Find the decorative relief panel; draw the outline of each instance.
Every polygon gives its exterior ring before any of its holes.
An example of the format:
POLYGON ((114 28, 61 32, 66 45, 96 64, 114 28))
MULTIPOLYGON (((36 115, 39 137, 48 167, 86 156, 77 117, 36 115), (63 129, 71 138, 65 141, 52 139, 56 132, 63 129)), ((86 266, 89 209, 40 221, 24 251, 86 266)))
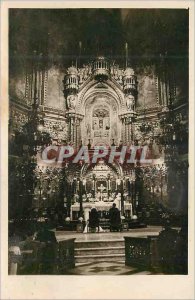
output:
MULTIPOLYGON (((89 79, 92 74, 92 64, 87 64, 83 66, 83 68, 78 69, 79 80, 79 84, 81 87, 83 83, 87 81, 87 79, 89 79)), ((114 79, 119 85, 123 86, 123 80, 124 70, 120 68, 119 69, 119 65, 113 64, 110 67, 110 72, 112 79, 114 79)))
POLYGON ((48 132, 53 139, 63 140, 67 140, 67 126, 65 122, 66 121, 58 121, 50 120, 46 119, 44 122, 44 131, 48 132))
POLYGON ((87 64, 83 66, 83 68, 78 69, 79 81, 79 85, 82 85, 89 77, 92 73, 92 69, 91 64, 87 64))
POLYGON ((22 132, 22 130, 23 126, 27 123, 28 119, 28 115, 26 112, 26 114, 20 111, 13 108, 11 108, 10 111, 10 117, 11 125, 10 123, 12 130, 16 130, 17 131, 22 132))

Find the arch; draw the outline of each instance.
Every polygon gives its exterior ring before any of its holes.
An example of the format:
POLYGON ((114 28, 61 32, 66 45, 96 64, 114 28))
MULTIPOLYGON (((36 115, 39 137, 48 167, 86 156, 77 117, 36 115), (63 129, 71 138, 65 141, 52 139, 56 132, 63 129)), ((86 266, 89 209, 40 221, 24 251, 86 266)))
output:
POLYGON ((124 96, 120 89, 110 80, 106 81, 106 83, 103 83, 103 84, 102 88, 97 87, 98 83, 97 81, 93 80, 90 81, 90 82, 85 85, 83 89, 79 92, 79 95, 76 109, 79 113, 83 112, 83 108, 85 105, 86 99, 90 97, 93 94, 106 94, 110 96, 116 100, 118 105, 119 111, 123 111, 125 106, 124 100, 124 96))
POLYGON ((95 98, 99 98, 99 97, 101 98, 108 97, 108 99, 114 100, 114 101, 117 106, 117 110, 120 111, 121 109, 120 104, 117 100, 117 99, 114 95, 109 92, 105 91, 94 91, 96 90, 93 91, 83 99, 82 108, 82 109, 86 107, 89 102, 95 100, 95 98))
MULTIPOLYGON (((115 171, 116 175, 122 177, 123 175, 122 167, 120 165, 117 161, 115 161, 111 164, 110 164, 104 160, 106 166, 107 165, 114 173, 115 171)), ((92 172, 93 168, 97 165, 97 163, 95 164, 91 164, 87 163, 82 166, 81 172, 80 174, 81 178, 85 178, 88 172, 92 172)))

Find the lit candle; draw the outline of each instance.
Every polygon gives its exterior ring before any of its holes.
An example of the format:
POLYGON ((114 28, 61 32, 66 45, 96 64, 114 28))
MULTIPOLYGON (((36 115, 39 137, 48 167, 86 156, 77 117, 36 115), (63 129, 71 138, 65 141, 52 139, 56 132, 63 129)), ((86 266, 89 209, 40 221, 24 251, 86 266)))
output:
POLYGON ((125 189, 126 184, 125 179, 124 177, 123 179, 123 188, 125 189))
POLYGON ((83 179, 83 185, 85 188, 86 190, 86 179, 83 179))
POLYGON ((108 180, 108 190, 110 190, 111 189, 110 184, 110 180, 108 180))
POLYGON ((79 179, 77 182, 77 189, 79 192, 79 179))

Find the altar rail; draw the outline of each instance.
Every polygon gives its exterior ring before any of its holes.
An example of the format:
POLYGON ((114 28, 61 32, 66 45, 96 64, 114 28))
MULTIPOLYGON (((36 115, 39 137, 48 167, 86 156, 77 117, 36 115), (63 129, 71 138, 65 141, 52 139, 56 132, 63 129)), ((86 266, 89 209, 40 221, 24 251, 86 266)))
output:
POLYGON ((75 267, 75 259, 74 255, 75 243, 75 238, 71 238, 73 239, 69 239, 61 241, 58 242, 58 270, 59 274, 66 274, 66 271, 70 269, 75 267))
POLYGON ((141 269, 148 270, 154 270, 158 269, 159 265, 158 252, 157 242, 158 236, 148 236, 144 237, 124 237, 125 241, 125 264, 129 266, 135 266, 141 269))
POLYGON ((8 269, 9 275, 37 275, 44 274, 42 275, 51 274, 55 274, 57 275, 66 274, 67 270, 75 267, 74 248, 74 244, 75 238, 70 239, 62 240, 55 243, 47 243, 43 242, 35 241, 22 242, 19 247, 13 247, 18 249, 13 253, 13 248, 12 246, 9 252, 9 267, 8 269))

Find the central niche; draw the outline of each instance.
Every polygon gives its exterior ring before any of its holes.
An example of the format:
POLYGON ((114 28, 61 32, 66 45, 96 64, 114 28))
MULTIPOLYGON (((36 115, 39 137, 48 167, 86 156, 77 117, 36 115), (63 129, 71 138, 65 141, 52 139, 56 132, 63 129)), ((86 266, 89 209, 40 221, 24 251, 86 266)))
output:
POLYGON ((110 134, 110 114, 109 109, 108 109, 101 106, 99 108, 95 107, 92 112, 92 127, 94 135, 94 138, 100 138, 104 137, 109 138, 110 134))
POLYGON ((86 103, 85 108, 84 118, 81 125, 81 136, 84 144, 87 145, 89 138, 93 146, 98 145, 110 145, 113 139, 115 139, 115 143, 117 143, 120 137, 120 122, 118 116, 118 109, 117 104, 114 98, 108 96, 104 97, 102 95, 94 97, 89 97, 86 103))

